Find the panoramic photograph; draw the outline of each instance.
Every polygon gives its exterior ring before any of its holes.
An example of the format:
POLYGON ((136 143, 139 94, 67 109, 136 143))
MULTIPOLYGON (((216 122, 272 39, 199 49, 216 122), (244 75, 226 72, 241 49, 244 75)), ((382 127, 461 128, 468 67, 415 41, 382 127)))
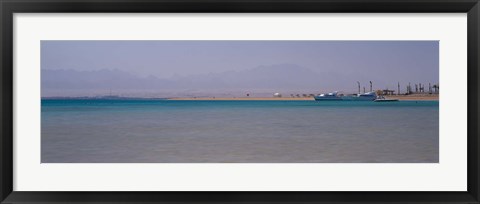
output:
POLYGON ((41 48, 41 163, 439 163, 439 41, 337 41, 303 40, 159 40, 152 41, 138 40, 114 41, 106 40, 42 40, 41 48))

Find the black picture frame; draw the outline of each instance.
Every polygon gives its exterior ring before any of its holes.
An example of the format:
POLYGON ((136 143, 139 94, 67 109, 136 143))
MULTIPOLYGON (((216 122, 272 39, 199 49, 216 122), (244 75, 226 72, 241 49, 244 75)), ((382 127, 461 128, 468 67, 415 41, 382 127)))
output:
POLYGON ((0 197, 1 203, 61 203, 65 202, 88 203, 242 203, 371 203, 377 202, 418 203, 479 203, 479 159, 478 104, 479 54, 479 20, 480 6, 478 0, 337 0, 190 0, 40 0, 0 0, 1 20, 1 53, 0 57, 1 67, 0 78, 2 87, 0 93, 1 97, 0 174, 0 197), (423 12, 428 13, 467 13, 468 23, 468 153, 468 190, 464 192, 22 192, 13 191, 13 106, 13 40, 13 13, 70 13, 74 13, 159 12, 175 13, 198 12, 205 12, 222 13, 226 12, 249 13, 261 12, 274 13, 304 13, 308 12, 349 13, 411 13, 423 12))

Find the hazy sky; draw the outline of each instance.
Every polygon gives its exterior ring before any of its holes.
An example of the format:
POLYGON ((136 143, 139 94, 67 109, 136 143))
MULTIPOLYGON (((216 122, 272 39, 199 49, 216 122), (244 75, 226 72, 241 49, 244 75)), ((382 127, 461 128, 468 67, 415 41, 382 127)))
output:
POLYGON ((402 70, 397 74, 408 75, 410 71, 420 75, 425 74, 426 80, 433 81, 438 80, 438 41, 432 41, 293 41, 42 41, 42 69, 64 69, 85 70, 118 69, 142 75, 152 75, 163 78, 176 74, 181 75, 186 75, 235 70, 250 69, 262 65, 285 64, 283 63, 296 64, 314 70, 340 70, 344 72, 368 72, 372 74, 387 74, 393 71, 402 70))
POLYGON ((64 70, 91 71, 108 69, 125 71, 140 77, 153 76, 163 79, 177 77, 234 71, 245 71, 261 66, 268 66, 282 64, 291 64, 306 68, 318 73, 323 73, 323 77, 329 78, 340 74, 344 77, 336 79, 347 84, 356 84, 357 78, 380 81, 388 81, 392 84, 379 84, 379 86, 390 86, 398 81, 405 83, 409 82, 438 83, 439 73, 439 41, 41 41, 41 70, 64 70), (331 77, 327 73, 334 73, 331 77))

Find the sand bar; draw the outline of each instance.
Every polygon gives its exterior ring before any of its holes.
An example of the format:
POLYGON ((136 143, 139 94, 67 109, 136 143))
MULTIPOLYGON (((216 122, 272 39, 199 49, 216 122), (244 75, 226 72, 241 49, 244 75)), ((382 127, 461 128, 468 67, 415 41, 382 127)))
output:
POLYGON ((439 99, 439 95, 437 94, 433 94, 431 95, 400 95, 390 96, 386 96, 384 97, 388 99, 392 98, 401 100, 406 101, 438 101, 439 99))
POLYGON ((167 100, 221 100, 219 101, 224 100, 280 100, 299 101, 303 101, 314 100, 314 98, 312 97, 298 97, 294 98, 290 97, 180 97, 178 98, 170 98, 167 100))
MULTIPOLYGON (((170 98, 167 100, 219 100, 217 101, 226 100, 277 100, 282 101, 280 100, 289 101, 310 101, 315 99, 312 97, 179 97, 177 98, 170 98)), ((439 100, 439 96, 436 94, 432 95, 401 95, 385 96, 385 98, 390 99, 398 99, 404 101, 428 101, 435 100, 433 101, 439 100)))

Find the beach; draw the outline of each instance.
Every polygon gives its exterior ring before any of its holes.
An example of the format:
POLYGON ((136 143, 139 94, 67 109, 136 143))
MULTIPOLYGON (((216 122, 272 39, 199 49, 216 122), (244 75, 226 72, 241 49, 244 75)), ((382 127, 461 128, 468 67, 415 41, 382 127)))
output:
POLYGON ((413 94, 411 95, 402 95, 386 96, 385 98, 389 99, 390 98, 396 98, 400 100, 409 101, 431 101, 429 100, 438 101, 439 99, 439 95, 437 94, 413 94))
MULTIPOLYGON (((232 100, 240 100, 238 101, 245 100, 260 100, 258 101, 265 100, 276 100, 280 101, 284 100, 289 101, 311 101, 315 99, 312 97, 175 97, 173 98, 168 98, 168 100, 216 100, 220 101, 225 100, 225 101, 232 100)), ((390 99, 398 99, 404 101, 438 101, 439 99, 439 95, 437 94, 412 94, 410 95, 397 95, 385 96, 385 98, 390 99)))

